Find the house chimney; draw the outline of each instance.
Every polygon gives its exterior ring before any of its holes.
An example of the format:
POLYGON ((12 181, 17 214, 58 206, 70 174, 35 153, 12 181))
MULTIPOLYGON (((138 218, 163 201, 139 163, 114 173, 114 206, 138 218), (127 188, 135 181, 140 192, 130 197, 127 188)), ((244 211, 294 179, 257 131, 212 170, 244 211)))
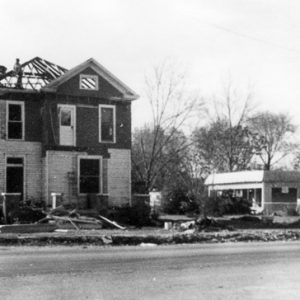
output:
POLYGON ((7 68, 5 66, 1 65, 0 66, 0 75, 4 75, 6 72, 7 68))

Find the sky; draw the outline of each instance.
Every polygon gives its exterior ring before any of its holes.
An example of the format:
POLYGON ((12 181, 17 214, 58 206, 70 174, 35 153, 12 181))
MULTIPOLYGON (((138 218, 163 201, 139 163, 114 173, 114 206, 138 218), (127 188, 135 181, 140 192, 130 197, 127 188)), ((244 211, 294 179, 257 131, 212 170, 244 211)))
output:
POLYGON ((239 90, 250 83, 253 90, 254 100, 259 106, 260 110, 289 113, 296 124, 300 125, 300 100, 300 1, 286 0, 166 0, 88 0, 82 1, 53 0, 49 1, 33 0, 0 0, 1 49, 0 54, 0 65, 4 65, 11 69, 17 57, 22 62, 38 56, 67 68, 71 68, 92 57, 102 64, 141 96, 133 105, 133 127, 141 126, 150 116, 144 95, 144 76, 152 68, 166 59, 171 59, 182 64, 187 71, 187 89, 197 92, 206 99, 221 92, 221 87, 229 76, 239 90))

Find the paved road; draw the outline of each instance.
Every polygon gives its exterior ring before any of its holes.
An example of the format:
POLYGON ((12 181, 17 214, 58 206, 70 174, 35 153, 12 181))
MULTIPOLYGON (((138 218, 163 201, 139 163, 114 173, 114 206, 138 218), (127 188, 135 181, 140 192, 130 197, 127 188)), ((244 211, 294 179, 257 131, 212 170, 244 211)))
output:
POLYGON ((220 244, 208 245, 190 245, 147 247, 86 247, 77 247, 13 248, 0 247, 0 299, 133 299, 266 299, 300 299, 300 242, 281 243, 220 244))

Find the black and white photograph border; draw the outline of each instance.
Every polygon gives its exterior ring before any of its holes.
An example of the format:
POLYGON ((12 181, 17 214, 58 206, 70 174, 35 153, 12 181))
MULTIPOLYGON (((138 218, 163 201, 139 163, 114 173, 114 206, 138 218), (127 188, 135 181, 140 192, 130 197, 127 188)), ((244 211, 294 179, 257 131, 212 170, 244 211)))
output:
POLYGON ((0 0, 1 49, 0 54, 0 299, 204 299, 298 299, 300 290, 297 278, 300 262, 300 142, 299 136, 300 78, 300 3, 295 0, 106 0, 69 1, 65 0, 0 0))

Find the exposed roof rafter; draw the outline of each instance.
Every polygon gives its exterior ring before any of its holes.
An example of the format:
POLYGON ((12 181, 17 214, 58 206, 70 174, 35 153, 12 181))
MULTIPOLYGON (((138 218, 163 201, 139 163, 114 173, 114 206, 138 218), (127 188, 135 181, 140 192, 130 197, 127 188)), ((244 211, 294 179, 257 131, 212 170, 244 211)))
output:
MULTIPOLYGON (((17 70, 22 70, 20 71, 16 71, 12 70, 0 75, 0 89, 19 91, 33 92, 41 90, 47 92, 56 92, 59 86, 74 76, 76 76, 89 67, 94 70, 94 72, 104 79, 120 93, 120 96, 111 98, 111 100, 126 100, 131 101, 137 99, 139 96, 126 85, 95 60, 91 58, 68 71, 68 70, 64 68, 39 57, 36 57, 18 66, 17 70)), ((87 78, 83 80, 83 86, 88 87, 93 87, 97 84, 91 79, 87 78)))
POLYGON ((18 74, 12 70, 7 72, 0 76, 0 88, 39 90, 45 86, 50 82, 62 76, 67 70, 67 69, 50 62, 39 57, 35 57, 21 65, 22 71, 21 81, 18 74), (22 84, 18 86, 18 78, 22 84))

